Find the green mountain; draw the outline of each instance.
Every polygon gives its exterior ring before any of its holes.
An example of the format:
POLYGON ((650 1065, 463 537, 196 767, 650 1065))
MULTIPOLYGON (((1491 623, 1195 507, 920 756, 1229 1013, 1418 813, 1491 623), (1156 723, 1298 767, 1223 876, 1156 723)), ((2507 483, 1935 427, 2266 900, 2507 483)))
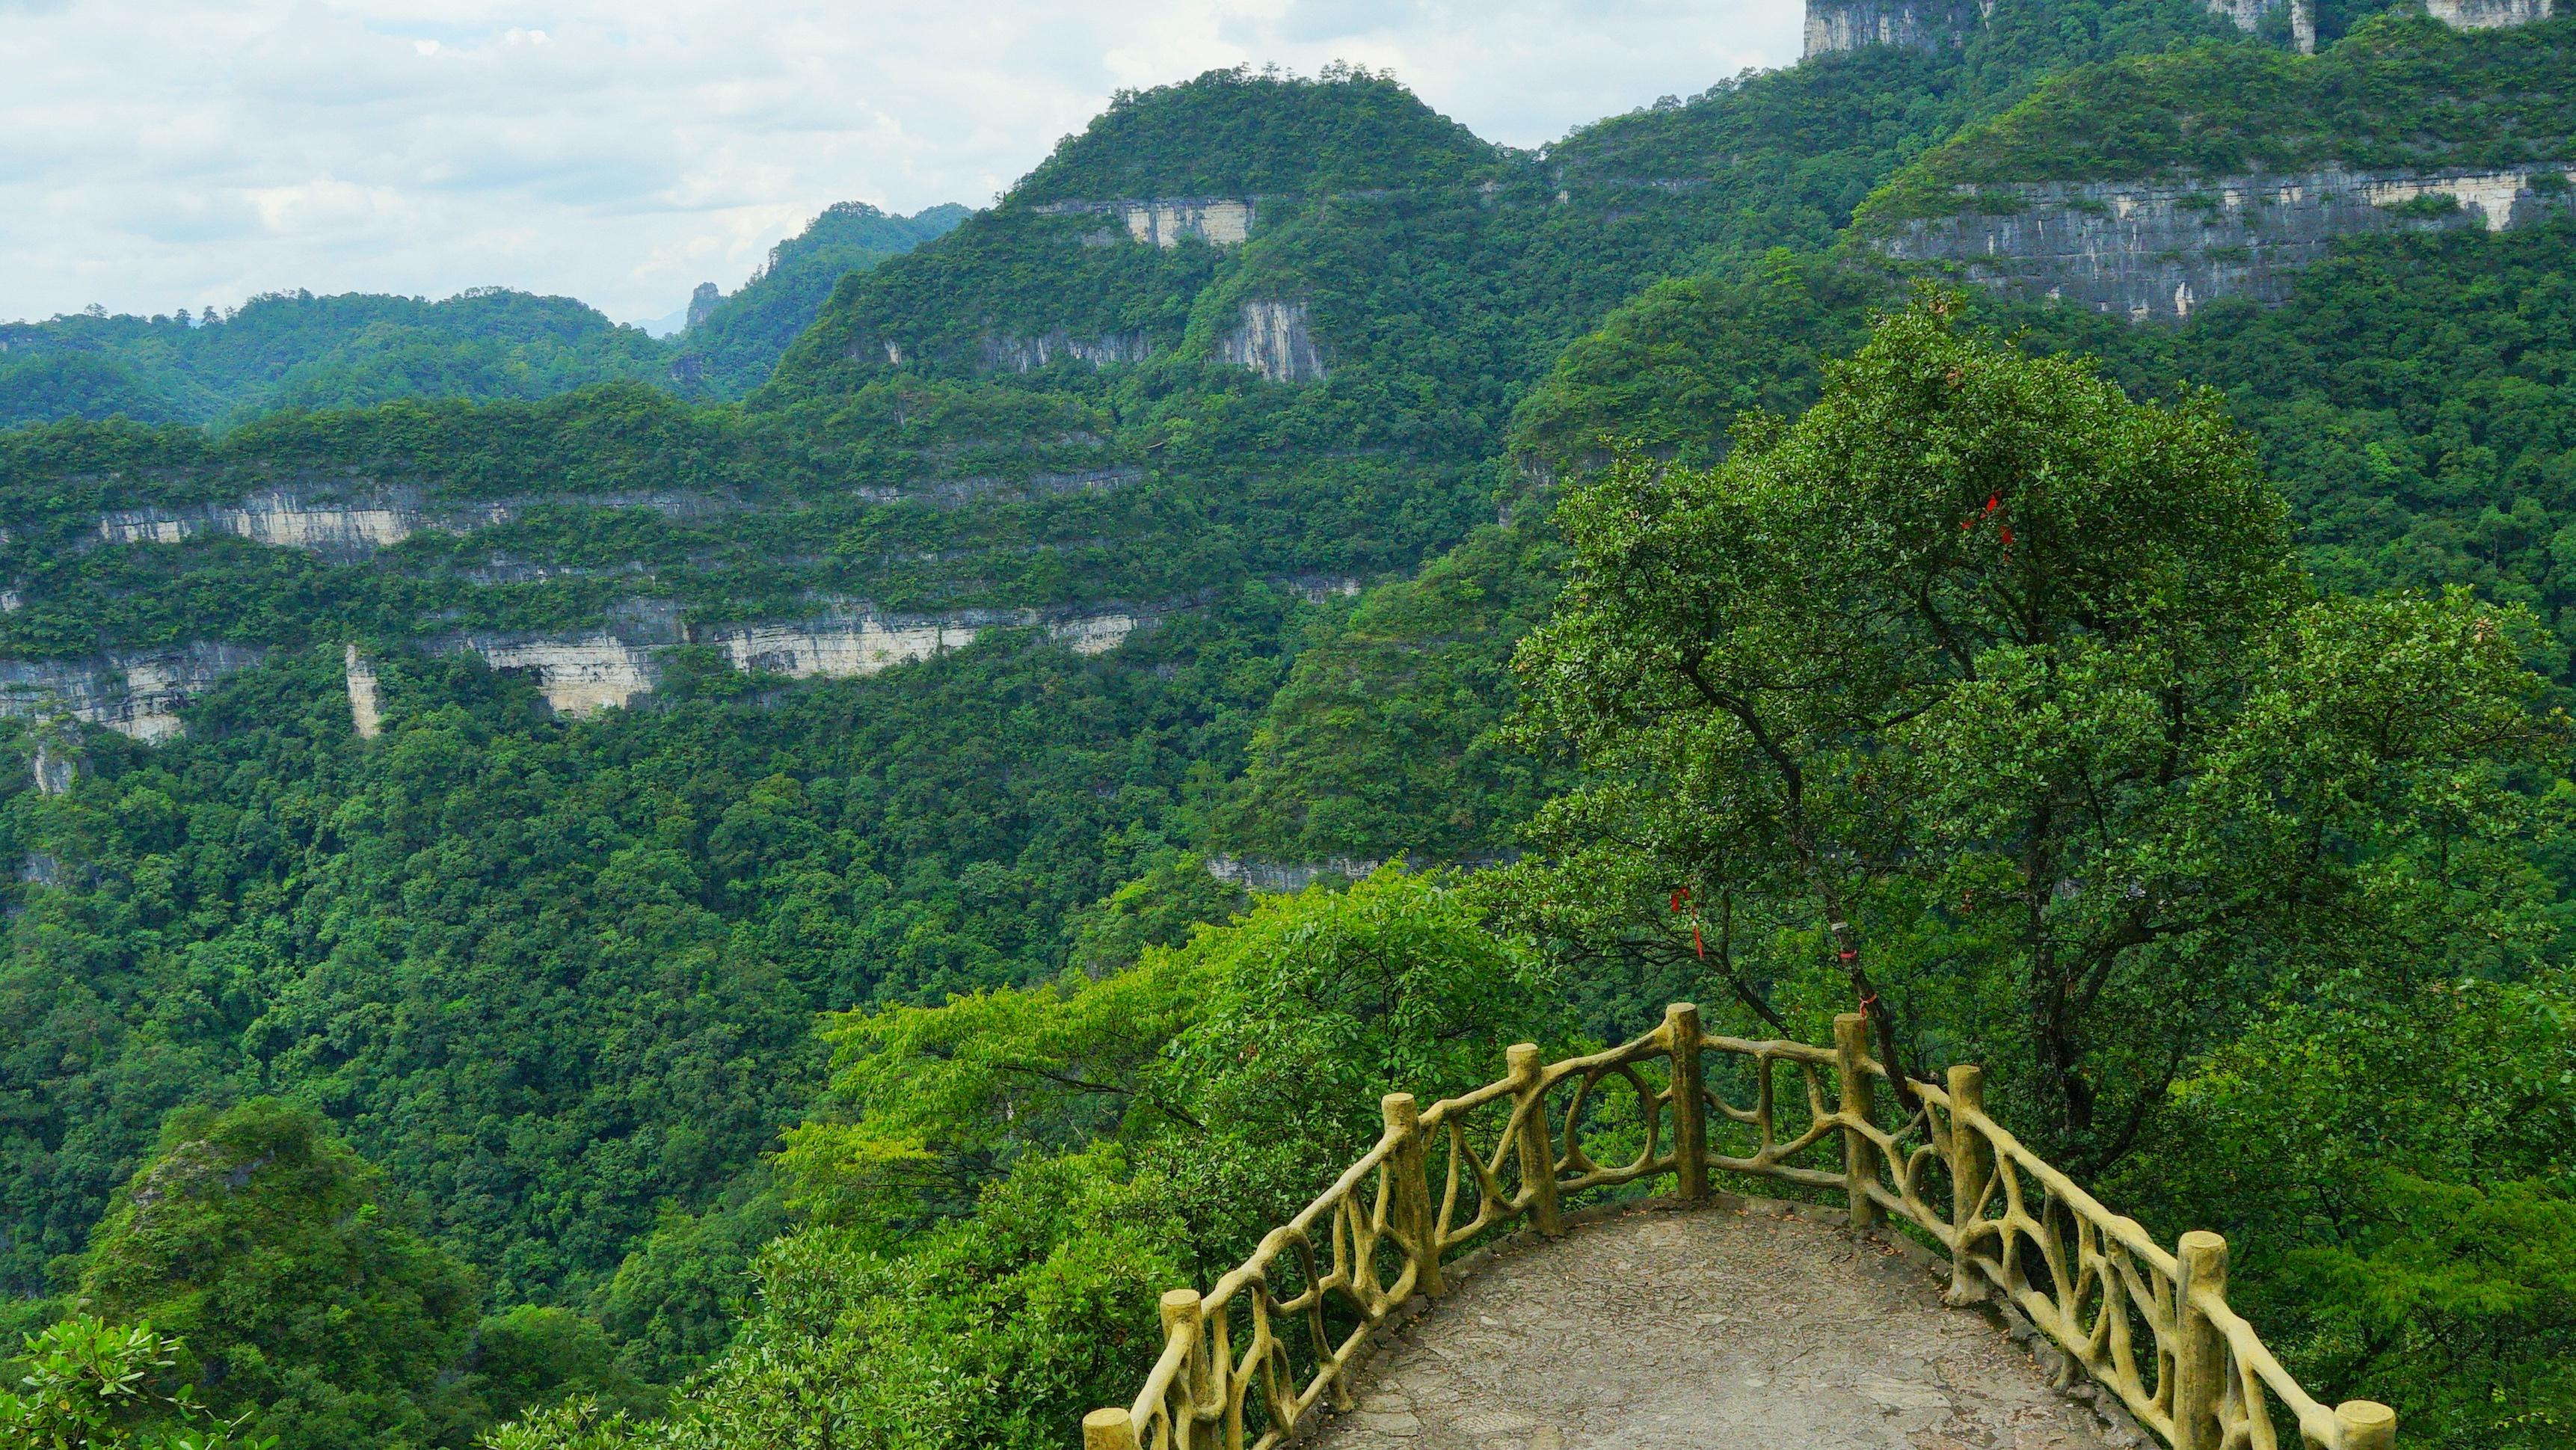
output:
POLYGON ((648 382, 698 397, 737 397, 757 386, 844 276, 945 233, 967 213, 957 205, 930 208, 912 217, 890 217, 863 203, 841 203, 777 246, 763 269, 706 313, 676 345, 615 324, 581 302, 496 288, 477 288, 442 301, 368 294, 265 294, 232 311, 142 316, 94 312, 0 325, 0 426, 73 417, 232 427, 281 410, 352 409, 401 400, 536 400, 611 381, 648 382))
MULTIPOLYGON (((20 765, 1 786, 0 1278, 31 1325, 105 1265, 90 1237, 179 1111, 287 1099, 373 1164, 423 1282, 471 1274, 493 1366, 552 1309, 567 1368, 467 1404, 465 1350, 421 1351, 368 1381, 400 1443, 464 1443, 502 1414, 586 1386, 632 1404, 695 1372, 689 1412, 752 1437, 815 1379, 868 1385, 892 1424, 936 1419, 973 1443, 1063 1443, 1069 1406, 1128 1378, 1165 1267, 1227 1261, 1350 1130, 1322 1099, 1219 1151, 1178 1138, 1150 1086, 1176 1061, 1182 1113, 1280 1096, 1251 1053, 1192 1060, 1172 1042, 1290 1042, 1296 1091, 1324 1094, 1513 1035, 1623 1033, 1673 995, 1736 1001, 1712 970, 1607 905, 1585 929, 1393 876, 1192 938, 1244 905, 1235 885, 1336 879, 1373 861, 1509 863, 1588 767, 1515 723, 1514 648, 1557 609, 1566 501, 1623 459, 1692 470, 1780 434, 1921 276, 2032 353, 2091 352, 2133 398, 2210 385, 2288 497, 2303 559, 2327 590, 2465 584, 2575 640, 2566 201, 2565 20, 2461 34, 2416 15, 2270 6, 2245 30, 2193 0, 2001 0, 1989 10, 1819 5, 1808 60, 1590 125, 1535 153, 1487 144, 1381 75, 1223 72, 1120 98, 985 212, 900 218, 836 207, 668 349, 564 388, 363 397, 262 417, 129 405, 179 386, 111 348, 34 353, 50 397, 128 416, 0 431, 0 728, 20 765), (1417 1045, 1400 1013, 1264 1017, 1263 991, 1363 1000, 1319 940, 1456 969, 1479 1005, 1417 1045), (1121 1340, 1040 1312, 1062 1292, 1146 1317, 1121 1340)), ((2481 1165, 2355 1129, 2298 1182, 2368 1176, 2336 1242, 2225 1182, 2186 1181, 2154 1134, 2096 1160, 2144 1210, 2269 1236, 2302 1368, 2406 1398, 2453 1445, 2548 1408, 2559 1299, 2480 1260, 2367 1325, 2336 1320, 2311 1289, 2478 1171, 2537 1183, 2531 1242, 2553 1244, 2554 997, 2522 965, 2560 952, 2500 905, 2480 995, 2439 1000, 2521 1025, 2495 1077, 2419 1030, 2421 1092, 2538 1103, 2481 1165), (2475 1392, 2408 1378, 2405 1345, 2475 1392)), ((2301 1051, 2433 1019, 2300 982, 2293 1006, 2168 1069, 2214 1103, 2301 1051)), ((1747 911, 1744 997, 1823 1002, 1812 924, 1747 911)), ((1987 949, 1965 929, 1909 943, 1933 1032, 1999 1042, 1984 978, 1940 988, 1937 964, 1987 949)), ((2553 905, 2569 863, 2461 806, 2482 880, 2553 905)), ((67 318, 41 326, 188 341, 232 328, 67 318)), ((288 1450, 331 1443, 324 1418, 271 1407, 288 1450)), ((2238 1102, 2219 1158, 2284 1128, 2238 1102)), ((2512 788, 2551 801, 2556 767, 2524 764, 2512 788)), ((2423 951, 2469 953, 2427 905, 2423 951)), ((567 323, 565 352, 635 343, 567 323)))
POLYGON ((211 307, 206 317, 69 314, 45 322, 0 324, 0 423, 121 414, 141 421, 228 425, 278 409, 359 407, 414 397, 537 398, 611 378, 649 379, 659 372, 666 349, 637 330, 621 328, 579 302, 496 289, 477 289, 437 303, 380 295, 267 294, 219 316, 211 307))
POLYGON ((765 265, 732 294, 717 296, 712 283, 702 285, 670 372, 684 393, 694 397, 738 398, 760 384, 801 331, 813 321, 843 275, 861 271, 947 233, 970 213, 957 203, 932 207, 908 217, 888 215, 865 203, 849 202, 828 207, 799 233, 774 247, 765 265))

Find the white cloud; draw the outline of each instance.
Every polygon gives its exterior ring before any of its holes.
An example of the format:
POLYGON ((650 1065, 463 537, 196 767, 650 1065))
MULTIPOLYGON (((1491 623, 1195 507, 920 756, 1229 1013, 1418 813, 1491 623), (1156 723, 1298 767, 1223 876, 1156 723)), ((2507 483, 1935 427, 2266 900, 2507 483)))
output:
POLYGON ((0 0, 0 249, 0 317, 41 316, 94 303, 149 313, 295 287, 437 295, 488 283, 576 295, 623 319, 666 313, 701 279, 734 286, 775 241, 830 202, 856 198, 905 212, 942 201, 987 202, 1097 112, 1114 89, 1175 81, 1213 66, 1275 62, 1306 72, 1334 58, 1392 69, 1434 106, 1495 141, 1534 146, 1592 119, 1795 56, 1799 16, 1795 0, 1502 0, 1475 6, 1424 0, 1152 0, 1076 9, 1038 0, 935 6, 867 0, 131 0, 0 0))

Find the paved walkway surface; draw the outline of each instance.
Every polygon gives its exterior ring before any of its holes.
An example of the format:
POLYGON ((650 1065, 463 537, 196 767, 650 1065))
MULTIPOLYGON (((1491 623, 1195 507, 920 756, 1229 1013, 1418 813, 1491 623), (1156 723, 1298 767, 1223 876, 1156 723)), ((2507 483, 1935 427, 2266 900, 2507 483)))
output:
POLYGON ((2049 1389, 2041 1370, 1980 1311, 1944 1308, 1941 1282, 1890 1249, 1811 1221, 1720 1207, 1696 1212, 1640 1212, 1572 1229, 1563 1239, 1496 1258, 1399 1333, 1358 1378, 1359 1412, 1326 1420, 1310 1443, 1328 1450, 1852 1450, 2094 1450, 2117 1444, 2087 1410, 2049 1389))

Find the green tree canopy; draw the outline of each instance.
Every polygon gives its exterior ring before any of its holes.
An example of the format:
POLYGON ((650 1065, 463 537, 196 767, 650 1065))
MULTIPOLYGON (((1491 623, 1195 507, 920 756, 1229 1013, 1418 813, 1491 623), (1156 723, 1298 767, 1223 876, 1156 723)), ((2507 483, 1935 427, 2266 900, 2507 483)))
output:
POLYGON ((93 1310, 117 1321, 148 1323, 180 1336, 182 1360, 217 1413, 259 1406, 261 1427, 288 1450, 427 1444, 437 1432, 420 1402, 474 1329, 477 1289, 470 1273, 389 1213, 381 1174, 333 1136, 321 1115, 307 1107, 261 1098, 227 1110, 186 1108, 170 1115, 154 1153, 121 1188, 85 1259, 79 1289, 93 1310))
POLYGON ((2282 503, 2212 399, 2138 405, 2076 358, 2037 359, 1964 330, 1937 293, 1883 322, 1795 425, 1753 415, 1724 465, 1704 470, 1629 461, 1560 510, 1573 561, 1556 619, 1520 650, 1529 727, 1570 740, 1590 776, 1543 811, 1538 829, 1558 860, 1525 873, 1522 917, 1591 939, 1722 935, 1713 969, 1755 1010, 1870 1008, 1889 1061, 1919 1068, 1938 1056, 2012 1064, 2008 1100, 2031 1104, 2061 1160, 2091 1172, 2129 1152, 2180 1066, 2268 994, 2348 970, 2396 981, 2442 969, 2514 970, 2536 943, 2526 878, 2493 848, 2527 813, 2508 768, 2559 731, 2520 656, 2535 622, 2458 597, 2311 601, 2291 555, 2282 503))

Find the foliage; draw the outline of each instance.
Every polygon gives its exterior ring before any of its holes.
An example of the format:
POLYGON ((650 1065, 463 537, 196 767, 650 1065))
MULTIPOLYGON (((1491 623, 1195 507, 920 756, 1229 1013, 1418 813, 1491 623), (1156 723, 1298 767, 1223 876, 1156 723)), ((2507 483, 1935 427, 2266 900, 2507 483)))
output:
POLYGON ((845 202, 826 208, 800 233, 774 246, 764 266, 682 336, 670 373, 692 396, 739 398, 760 384, 796 337, 812 321, 841 278, 945 235, 970 213, 957 203, 931 207, 909 217, 889 215, 866 203, 845 202))
POLYGON ((521 1305, 484 1318, 475 1331, 471 1373, 446 1392, 452 1398, 472 1400, 470 1420, 486 1424, 510 1420, 523 1412, 570 1399, 609 1405, 611 1412, 648 1415, 659 1411, 663 1398, 638 1381, 618 1363, 618 1350, 600 1324, 569 1309, 553 1306, 521 1305))
POLYGON ((420 1445, 436 1434, 421 1404, 470 1331, 478 1288, 468 1270, 389 1214, 382 1176, 334 1137, 318 1113, 271 1099, 255 1099, 224 1111, 190 1107, 171 1114, 150 1157, 121 1188, 81 1264, 81 1298, 112 1321, 164 1325, 181 1339, 180 1362, 220 1413, 257 1409, 261 1425, 290 1450, 351 1444, 420 1445))
POLYGON ((1275 860, 1382 859, 1400 850, 1418 861, 1444 862, 1491 855, 1508 847, 1510 827, 1535 809, 1545 777, 1526 756, 1491 737, 1512 697, 1506 661, 1512 642, 1542 619, 1555 594, 1556 539, 1542 505, 1518 509, 1510 526, 1486 526, 1413 576, 1369 591, 1347 619, 1326 623, 1299 656, 1249 743, 1247 765, 1211 822, 1211 840, 1232 851, 1275 860))
MULTIPOLYGON (((1781 990, 1812 1014, 1839 998, 1873 1008, 1891 1062, 1955 1055, 2005 1066, 2002 1100, 2027 1105, 2053 1158, 2090 1173, 2127 1155, 2177 1070, 2266 994, 2326 972, 2520 971, 2547 941, 2530 883, 2509 867, 2528 812, 2507 771, 2559 736, 2520 660, 2529 619, 2451 598, 2303 603, 2279 502, 2211 398, 2139 406, 2074 359, 2032 359, 1964 333, 1937 295, 1880 325, 1795 425, 1754 416, 1716 470, 1622 464, 1559 509, 1573 562, 1555 618, 1520 647, 1530 730, 1560 733, 1582 757, 1587 781, 1543 810, 1534 828, 1554 858, 1511 891, 1523 918, 1547 923, 1557 901, 1627 891, 1625 935, 1707 926, 1674 899, 1751 912, 1777 934, 1720 967, 1759 1012, 1781 990)), ((1597 928, 1613 902, 1571 912, 1560 929, 1597 928)))
POLYGON ((2122 1176, 2122 1193, 2170 1218, 2223 1229, 2238 1250, 2230 1295, 2312 1381, 2403 1407, 2407 1435, 2427 1443, 2514 1447, 2560 1444, 2576 1418, 2576 1277, 2576 1007, 2564 984, 2502 984, 2429 976, 2416 987, 2383 995, 2341 989, 2313 1001, 2285 1002, 2179 1082, 2165 1138, 2122 1176))
POLYGON ((268 1450, 276 1441, 240 1434, 242 1420, 216 1420, 196 1401, 193 1385, 168 1386, 181 1360, 181 1342, 155 1332, 149 1324, 114 1325, 90 1316, 74 1316, 26 1338, 21 1355, 7 1363, 18 1388, 0 1388, 0 1447, 16 1450, 268 1450))
POLYGON ((2050 181, 2141 180, 2179 174, 2207 177, 2318 169, 2454 168, 2491 171, 2533 162, 2576 160, 2576 104, 2557 88, 2523 84, 2524 77, 2562 73, 2576 61, 2576 27, 2561 23, 2461 31, 2416 13, 2390 12, 2373 18, 2312 58, 2246 45, 2215 44, 2113 60, 2058 76, 1994 123, 1955 137, 1896 178, 1861 211, 1863 231, 1958 211, 1965 193, 1979 186, 2050 181))
POLYGON ((493 1450, 593 1437, 597 1444, 1054 1446, 1084 1410, 1121 1399, 1159 1347, 1154 1301, 1168 1286, 1210 1278, 1378 1132, 1365 1087, 1401 1080, 1427 1096, 1458 1091, 1496 1076, 1504 1043, 1531 1036, 1561 1048, 1564 1029, 1544 1005, 1557 989, 1520 948, 1482 932, 1474 905, 1441 879, 1386 871, 1347 890, 1262 900, 1236 924, 1200 928, 1184 947, 1153 947, 1127 972, 843 1018, 835 1027, 836 1077, 822 1117, 797 1130, 779 1164, 818 1221, 773 1243, 759 1261, 760 1298, 730 1348, 686 1388, 670 1422, 639 1428, 573 1404, 486 1438, 493 1450), (917 1211, 916 1185, 889 1165, 973 1160, 971 1207, 890 1238, 887 1223, 917 1211), (1118 1140, 1067 1149, 1097 1129, 1118 1140))
POLYGON ((845 1223, 902 1225, 1018 1160, 1109 1136, 1132 1143, 1189 1142, 1191 1165, 1256 1154, 1289 1165, 1341 1161, 1376 1137, 1365 1084, 1403 1081, 1425 1095, 1462 1090, 1496 1076, 1500 1042, 1566 1038, 1546 1006, 1552 988, 1524 955, 1480 931, 1476 906, 1442 880, 1389 867, 1343 891, 1256 898, 1248 915, 1224 928, 1199 927, 1186 946, 1148 948, 1134 967, 1096 980, 1071 971, 1052 984, 959 995, 939 1005, 850 1014, 826 1030, 835 1047, 835 1077, 814 1118, 790 1132, 778 1165, 816 1215, 845 1223))
POLYGON ((317 297, 307 292, 263 294, 228 314, 135 316, 69 315, 43 322, 0 325, 9 363, 0 373, 0 424, 67 417, 104 418, 118 412, 146 420, 230 425, 276 409, 362 406, 400 398, 537 398, 607 379, 643 380, 658 376, 668 364, 666 346, 573 300, 484 287, 435 303, 410 298, 361 294, 317 297))
POLYGON ((1028 202, 1303 195, 1338 190, 1384 189, 1452 182, 1490 158, 1493 150, 1464 127, 1437 116, 1395 80, 1359 68, 1329 67, 1314 79, 1246 68, 1209 71, 1192 81, 1145 92, 1121 91, 1080 136, 1068 138, 1013 191, 1028 202))
POLYGON ((2576 441, 2565 421, 2576 402, 2576 357, 2565 344, 2576 324, 2575 227, 2559 222, 2504 231, 2375 238, 2346 243, 2300 276, 2292 302, 2274 310, 2229 303, 2174 328, 2130 329, 2035 307, 2005 314, 2039 346, 2094 351, 2133 393, 2155 394, 2185 376, 2224 392, 2230 412, 2261 440, 2267 468, 2281 480, 2299 520, 2303 552, 2322 583, 2343 592, 2470 583, 2487 599, 2529 607, 2552 625, 2556 671, 2576 640, 2576 535, 2576 441))
POLYGON ((703 1209, 799 1114, 822 1069, 811 1013, 1052 977, 1066 962, 1064 919, 1190 836, 1205 778, 1224 769, 1277 678, 1275 599, 1178 619, 1113 658, 1086 660, 1003 631, 973 650, 873 680, 692 702, 578 723, 540 722, 523 688, 458 662, 386 658, 386 736, 353 739, 336 651, 300 652, 234 681, 199 709, 195 737, 148 754, 107 736, 71 793, 47 798, 18 785, 0 804, 9 859, 40 849, 63 864, 57 887, 9 883, 19 908, 0 982, 0 1082, 17 1106, 0 1142, 12 1285, 35 1289, 47 1258, 73 1250, 168 1108, 291 1084, 346 1124, 354 1141, 425 1198, 433 1234, 488 1275, 502 1304, 587 1290, 660 1218, 664 1200, 703 1209))

